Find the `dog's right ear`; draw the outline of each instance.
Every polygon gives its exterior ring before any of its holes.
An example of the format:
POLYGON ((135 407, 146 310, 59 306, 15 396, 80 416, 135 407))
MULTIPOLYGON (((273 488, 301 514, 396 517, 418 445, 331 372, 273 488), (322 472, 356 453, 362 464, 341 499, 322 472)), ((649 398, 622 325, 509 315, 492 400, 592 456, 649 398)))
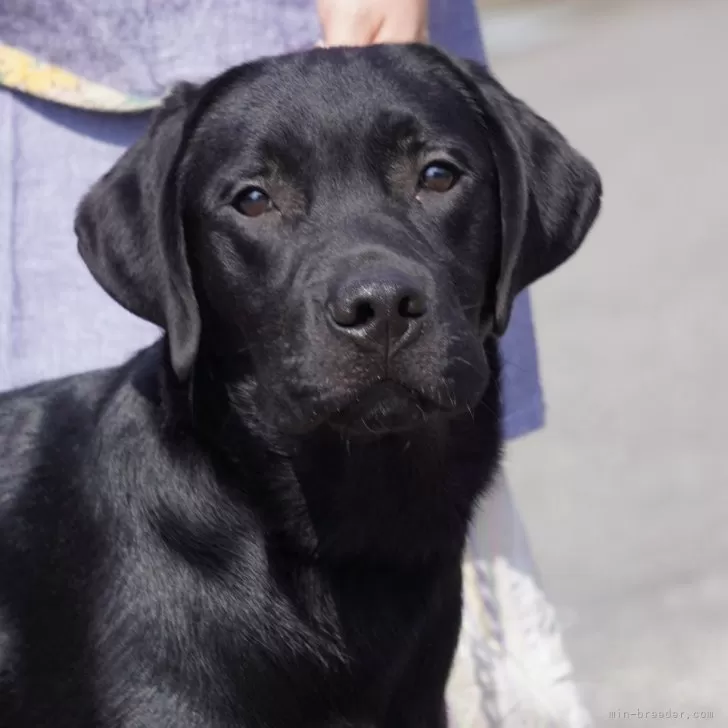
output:
POLYGON ((593 224, 601 206, 602 187, 600 176, 590 162, 574 149, 552 125, 507 91, 482 65, 467 60, 455 64, 464 72, 480 108, 484 130, 493 154, 498 174, 501 211, 501 256, 494 314, 494 329, 499 336, 506 331, 515 296, 530 284, 554 270, 575 253, 593 224))
POLYGON ((449 68, 452 73, 450 84, 454 80, 476 109, 497 170, 500 204, 500 260, 492 316, 494 332, 500 336, 507 328, 514 300, 518 293, 565 262, 580 246, 599 212, 602 193, 601 179, 592 164, 579 154, 553 126, 506 90, 483 65, 472 61, 455 59, 431 47, 419 47, 418 52, 449 68))
POLYGON ((196 357, 200 333, 200 320, 189 268, 179 206, 178 169, 183 156, 187 121, 198 100, 198 88, 190 84, 179 84, 167 97, 152 119, 149 130, 84 197, 77 211, 75 226, 80 254, 96 280, 117 302, 136 315, 165 329, 168 337, 171 361, 178 378, 185 381, 196 357))

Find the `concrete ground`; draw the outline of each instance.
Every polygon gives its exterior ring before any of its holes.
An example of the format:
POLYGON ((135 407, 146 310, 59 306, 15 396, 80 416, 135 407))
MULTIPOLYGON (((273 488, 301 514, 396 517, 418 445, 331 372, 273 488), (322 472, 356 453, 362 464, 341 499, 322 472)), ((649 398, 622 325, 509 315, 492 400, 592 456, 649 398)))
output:
POLYGON ((528 10, 529 16, 485 16, 493 66, 505 84, 560 127, 603 173, 605 192, 603 215, 580 253, 568 265, 533 288, 548 409, 548 429, 510 446, 509 469, 546 585, 557 606, 578 677, 598 726, 685 726, 686 718, 640 719, 637 712, 690 712, 689 725, 728 725, 728 378, 728 0, 641 0, 582 2, 577 7, 528 10), (693 711, 712 711, 713 720, 693 717, 693 711), (638 715, 609 718, 612 711, 638 715))

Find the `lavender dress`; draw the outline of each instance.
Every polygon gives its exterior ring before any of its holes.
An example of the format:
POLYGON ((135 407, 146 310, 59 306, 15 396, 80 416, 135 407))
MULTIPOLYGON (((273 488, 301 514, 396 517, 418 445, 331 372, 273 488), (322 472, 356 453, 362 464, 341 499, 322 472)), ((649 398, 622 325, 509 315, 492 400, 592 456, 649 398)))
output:
MULTIPOLYGON (((86 189, 111 166, 123 150, 141 134, 148 120, 146 114, 116 115, 87 112, 0 90, 0 389, 118 363, 159 335, 152 326, 133 317, 109 298, 92 279, 76 253, 72 222, 75 206, 86 189)), ((313 46, 321 36, 313 0, 85 0, 26 0, 20 4, 0 2, 0 41, 120 91, 148 96, 160 95, 175 80, 207 78, 234 64, 257 57, 313 46)), ((528 296, 523 294, 517 302, 508 333, 503 341, 505 418, 506 434, 512 437, 539 428, 544 418, 528 296)), ((431 41, 465 57, 484 58, 473 0, 434 0, 431 4, 431 41)))

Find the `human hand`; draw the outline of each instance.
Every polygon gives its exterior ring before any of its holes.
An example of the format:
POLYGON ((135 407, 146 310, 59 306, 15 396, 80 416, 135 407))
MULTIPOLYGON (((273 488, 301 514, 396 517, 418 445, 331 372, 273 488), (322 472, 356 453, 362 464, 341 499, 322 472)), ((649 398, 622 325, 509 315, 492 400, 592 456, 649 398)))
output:
POLYGON ((381 43, 402 43, 423 41, 427 40, 427 20, 428 0, 317 0, 319 16, 323 31, 322 45, 327 46, 345 45, 350 46, 357 46, 381 43))

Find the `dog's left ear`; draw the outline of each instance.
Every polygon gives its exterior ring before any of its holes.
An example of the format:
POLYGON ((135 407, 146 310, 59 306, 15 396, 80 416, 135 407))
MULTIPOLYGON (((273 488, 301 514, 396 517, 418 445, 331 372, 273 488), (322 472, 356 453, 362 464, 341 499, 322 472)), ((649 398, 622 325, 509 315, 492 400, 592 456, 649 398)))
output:
POLYGON ((78 208, 75 224, 79 252, 97 282, 119 303, 132 313, 166 330, 172 367, 180 381, 186 381, 196 357, 200 334, 200 319, 187 257, 179 204, 178 171, 183 154, 186 123, 198 99, 198 88, 190 84, 181 84, 175 88, 155 114, 145 135, 125 153, 109 172, 90 189, 78 208))
POLYGON ((483 116, 484 127, 497 166, 501 214, 501 247, 494 316, 494 327, 497 334, 502 334, 507 327, 514 298, 526 286, 555 269, 578 249, 598 214, 601 198, 601 179, 591 163, 574 150, 555 128, 508 92, 479 64, 468 61, 458 61, 459 66, 483 116))

